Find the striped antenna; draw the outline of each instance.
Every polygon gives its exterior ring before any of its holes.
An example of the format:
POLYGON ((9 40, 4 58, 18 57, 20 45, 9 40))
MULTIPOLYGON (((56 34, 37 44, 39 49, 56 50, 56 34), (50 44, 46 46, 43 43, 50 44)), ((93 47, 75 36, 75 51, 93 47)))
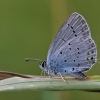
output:
POLYGON ((25 58, 26 63, 28 61, 36 61, 41 62, 43 60, 32 58, 25 58))

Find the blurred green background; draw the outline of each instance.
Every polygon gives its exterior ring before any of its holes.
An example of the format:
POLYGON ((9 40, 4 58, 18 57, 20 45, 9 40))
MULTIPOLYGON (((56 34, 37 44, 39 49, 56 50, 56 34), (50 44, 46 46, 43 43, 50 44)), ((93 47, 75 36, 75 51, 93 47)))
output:
MULTIPOLYGON (((91 29, 92 36, 95 41, 97 45, 98 53, 98 57, 100 57, 100 52, 99 54, 100 48, 99 49, 100 41, 99 43, 100 29, 100 1, 98 0, 93 1, 91 0, 0 0, 0 70, 9 71, 24 74, 40 75, 41 71, 42 70, 38 67, 38 63, 36 62, 25 63, 23 58, 30 57, 38 58, 44 60, 46 59, 48 49, 51 42, 51 41, 61 25, 71 13, 76 12, 77 12, 83 15, 87 21, 91 29)), ((100 98, 100 94, 98 93, 93 93, 77 91, 61 91, 57 92, 41 91, 19 91, 17 92, 6 92, 0 93, 0 100, 81 100, 79 99, 84 100, 92 99, 90 100, 98 99, 100 98)), ((88 75, 99 75, 100 71, 99 63, 98 63, 94 65, 94 67, 88 72, 84 74, 88 75)))

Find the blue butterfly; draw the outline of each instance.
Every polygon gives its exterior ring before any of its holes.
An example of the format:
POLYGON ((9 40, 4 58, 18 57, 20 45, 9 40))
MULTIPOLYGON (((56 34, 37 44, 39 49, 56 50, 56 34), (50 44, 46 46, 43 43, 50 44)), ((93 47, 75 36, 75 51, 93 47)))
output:
POLYGON ((64 75, 68 75, 73 76, 77 78, 86 78, 86 76, 82 73, 86 71, 87 71, 96 63, 97 59, 97 52, 96 45, 93 39, 92 39, 90 31, 87 23, 83 16, 77 13, 77 12, 73 12, 75 13, 72 13, 64 23, 63 23, 58 32, 54 38, 50 46, 47 57, 47 61, 42 61, 37 59, 27 58, 26 61, 32 60, 36 60, 39 61, 39 65, 40 67, 43 71, 44 72, 48 73, 49 77, 51 78, 52 75, 57 76, 55 75, 60 75, 63 81, 65 82, 65 80, 64 75))

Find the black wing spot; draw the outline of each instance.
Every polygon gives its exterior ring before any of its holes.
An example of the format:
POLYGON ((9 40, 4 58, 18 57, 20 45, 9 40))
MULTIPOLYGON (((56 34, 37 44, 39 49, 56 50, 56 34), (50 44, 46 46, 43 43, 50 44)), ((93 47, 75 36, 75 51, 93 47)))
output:
POLYGON ((91 61, 92 60, 95 58, 91 57, 91 61))
POLYGON ((70 50, 72 49, 70 48, 69 48, 70 50))
POLYGON ((90 51, 86 54, 89 55, 92 53, 93 55, 94 51, 90 51))
POLYGON ((66 70, 65 71, 66 73, 66 70))
POLYGON ((91 57, 87 58, 87 60, 93 60, 94 58, 93 57, 89 58, 91 57))
POLYGON ((80 49, 78 48, 77 48, 78 50, 80 49))
POLYGON ((62 52, 59 53, 62 54, 62 52))
POLYGON ((67 45, 72 45, 70 43, 67 45))
POLYGON ((91 48, 96 46, 95 45, 93 42, 91 45, 90 44, 88 48, 91 49, 91 48))
POLYGON ((91 43, 92 41, 90 38, 87 42, 87 44, 91 43))
POLYGON ((77 37, 76 33, 75 36, 76 37, 77 37))
POLYGON ((80 54, 80 52, 77 53, 80 54))
POLYGON ((72 71, 74 71, 74 68, 72 68, 72 71))
POLYGON ((71 26, 71 29, 73 29, 73 26, 71 26))
POLYGON ((74 61, 75 63, 75 60, 74 61))
POLYGON ((80 66, 79 62, 78 64, 78 68, 80 66))
POLYGON ((94 42, 91 46, 91 47, 95 47, 94 42))
POLYGON ((70 26, 70 24, 67 25, 70 26))
POLYGON ((67 62, 67 60, 64 60, 64 62, 67 62))
POLYGON ((74 33, 75 33, 74 29, 73 32, 74 33))

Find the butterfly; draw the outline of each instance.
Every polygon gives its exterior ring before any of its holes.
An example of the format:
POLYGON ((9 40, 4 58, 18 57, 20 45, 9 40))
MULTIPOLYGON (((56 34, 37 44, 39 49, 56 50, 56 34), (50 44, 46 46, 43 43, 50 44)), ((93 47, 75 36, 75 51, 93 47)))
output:
POLYGON ((77 12, 73 12, 62 25, 57 33, 54 38, 52 42, 48 51, 47 57, 47 61, 43 61, 38 59, 27 58, 26 61, 33 60, 35 60, 39 62, 39 65, 40 67, 43 71, 44 72, 48 73, 49 77, 58 75, 61 76, 61 77, 64 82, 66 81, 64 77, 65 75, 69 75, 78 78, 86 78, 86 76, 82 73, 89 70, 90 70, 92 66, 96 63, 97 59, 97 50, 96 45, 93 39, 92 39, 90 30, 88 25, 86 21, 83 16, 77 13, 77 12))

